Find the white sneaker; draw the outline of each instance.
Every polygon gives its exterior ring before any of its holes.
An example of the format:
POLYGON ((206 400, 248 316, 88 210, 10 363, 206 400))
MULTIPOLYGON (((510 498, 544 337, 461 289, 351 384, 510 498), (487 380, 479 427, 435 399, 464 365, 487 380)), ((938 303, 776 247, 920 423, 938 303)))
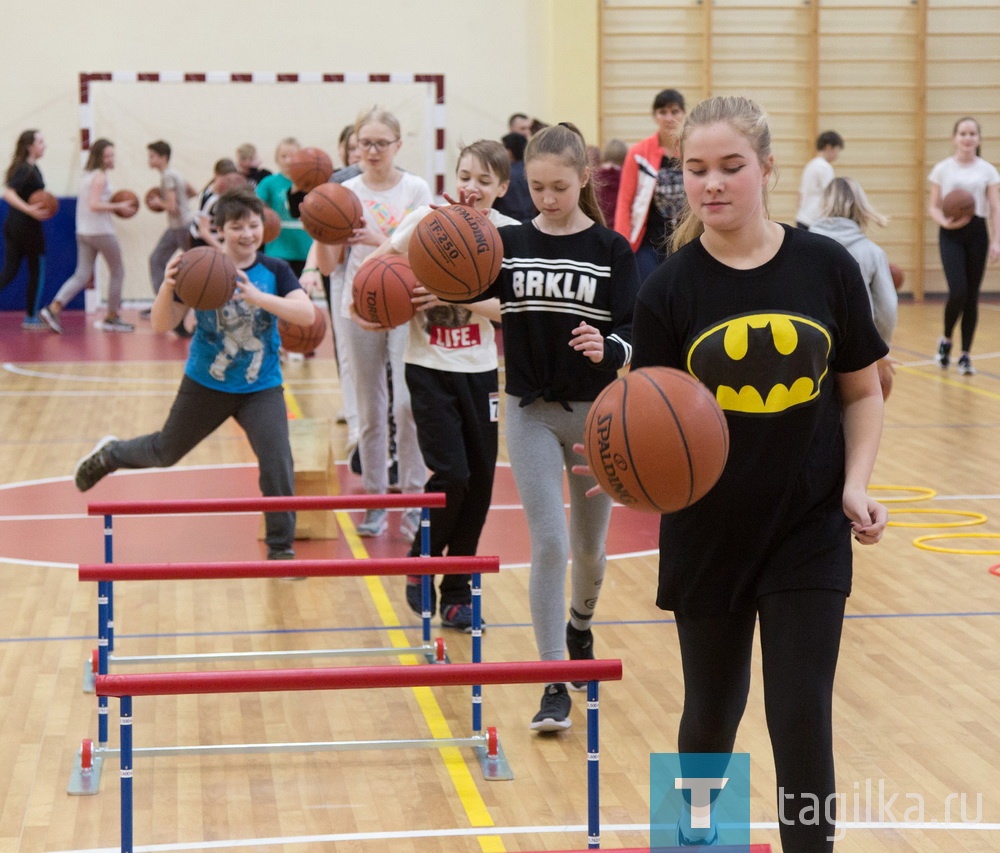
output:
POLYGON ((129 333, 134 331, 134 325, 127 323, 118 317, 106 318, 102 321, 95 322, 95 327, 103 331, 110 332, 129 333))
POLYGON ((364 538, 370 538, 379 536, 383 534, 387 528, 387 511, 384 509, 370 509, 365 511, 365 516, 363 520, 356 528, 357 535, 364 538))
POLYGON ((411 540, 416 536, 420 529, 422 514, 422 509, 414 507, 403 511, 399 528, 400 534, 404 537, 411 540))
POLYGON ((48 326, 50 330, 58 334, 62 334, 63 330, 58 318, 58 315, 50 311, 48 307, 44 307, 39 312, 39 318, 48 326))

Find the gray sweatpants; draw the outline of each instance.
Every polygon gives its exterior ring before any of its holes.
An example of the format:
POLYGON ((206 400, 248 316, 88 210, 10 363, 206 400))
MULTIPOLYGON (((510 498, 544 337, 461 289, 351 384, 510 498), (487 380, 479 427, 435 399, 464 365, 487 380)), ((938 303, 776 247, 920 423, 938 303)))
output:
MULTIPOLYGON (((205 387, 185 375, 166 421, 160 431, 131 439, 115 441, 108 445, 106 452, 113 471, 120 468, 137 469, 172 466, 232 416, 246 434, 259 465, 259 486, 262 495, 268 497, 294 496, 294 472, 283 391, 281 386, 250 393, 229 393, 205 387)), ((273 548, 291 548, 294 540, 295 512, 266 512, 265 517, 266 543, 273 548)))
POLYGON ((109 268, 108 314, 117 315, 121 306, 124 271, 120 247, 115 234, 82 235, 77 233, 76 238, 78 256, 75 272, 59 289, 52 301, 57 302, 64 308, 94 277, 97 255, 103 256, 109 268))
POLYGON ((165 268, 176 250, 187 251, 191 244, 191 235, 187 226, 180 228, 169 228, 162 235, 149 258, 149 267, 151 282, 154 293, 158 292, 165 275, 165 268))
POLYGON ((586 461, 572 450, 573 445, 583 441, 585 423, 591 402, 570 402, 571 412, 566 411, 561 404, 536 400, 524 408, 519 407, 520 398, 508 396, 506 402, 506 434, 509 459, 528 525, 531 544, 531 565, 529 583, 529 600, 537 647, 541 660, 560 660, 565 658, 565 626, 566 622, 565 581, 567 562, 572 551, 571 608, 582 617, 590 617, 594 611, 605 572, 605 545, 612 504, 611 498, 603 492, 588 499, 585 494, 596 482, 593 477, 572 474, 571 467, 586 461), (568 477, 570 508, 568 532, 564 508, 563 470, 568 477))

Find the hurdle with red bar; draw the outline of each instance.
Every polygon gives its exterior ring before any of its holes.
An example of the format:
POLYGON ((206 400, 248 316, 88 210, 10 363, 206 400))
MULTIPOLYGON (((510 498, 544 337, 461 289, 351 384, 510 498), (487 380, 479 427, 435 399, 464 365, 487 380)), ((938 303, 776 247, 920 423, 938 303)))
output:
MULTIPOLYGON (((478 684, 518 684, 569 681, 587 681, 587 730, 588 850, 600 847, 599 749, 599 682, 622 679, 621 660, 577 660, 458 664, 443 666, 399 666, 180 673, 155 673, 97 676, 96 687, 98 695, 105 698, 112 696, 120 698, 121 852, 133 852, 133 805, 134 755, 156 751, 135 748, 133 742, 134 723, 132 699, 137 696, 364 689, 396 687, 436 687, 478 684)), ((439 739, 443 747, 451 744, 439 739)))
MULTIPOLYGON (((400 495, 363 495, 260 497, 208 499, 180 499, 112 502, 95 502, 88 504, 88 516, 104 516, 104 563, 114 563, 114 516, 180 515, 189 514, 228 514, 294 511, 347 511, 352 510, 421 508, 421 558, 430 553, 429 510, 446 506, 446 496, 441 492, 400 495)), ((110 654, 115 648, 114 600, 113 583, 99 582, 98 599, 106 605, 106 625, 99 624, 99 630, 106 629, 106 636, 97 635, 99 644, 105 643, 110 654)), ((430 645, 430 578, 426 574, 421 584, 424 602, 422 624, 424 645, 430 645)), ((479 597, 473 591, 474 632, 482 626, 474 622, 479 597)), ((428 648, 428 659, 433 650, 428 648)))
MULTIPOLYGON (((431 663, 448 663, 443 639, 431 643, 429 601, 432 574, 471 574, 473 620, 472 662, 482 662, 481 574, 499 572, 498 557, 429 557, 429 508, 444 505, 445 495, 436 492, 427 494, 176 500, 92 503, 87 509, 91 515, 104 515, 106 563, 80 565, 79 580, 98 582, 98 644, 85 671, 85 691, 100 676, 110 674, 111 664, 148 664, 290 657, 396 655, 419 652, 431 663), (114 656, 113 586, 115 581, 155 580, 164 581, 287 577, 289 564, 283 561, 260 561, 177 563, 113 563, 113 516, 118 515, 146 515, 188 513, 216 513, 308 509, 347 509, 420 507, 423 556, 374 560, 294 560, 296 575, 304 577, 339 577, 422 575, 424 605, 422 617, 422 642, 419 646, 288 650, 261 652, 223 652, 182 655, 114 656)), ((109 735, 107 697, 98 696, 98 730, 96 747, 92 739, 83 739, 67 788, 70 794, 97 794, 104 757, 117 751, 108 747, 109 735)), ((481 685, 473 684, 471 709, 474 738, 461 740, 476 750, 487 779, 494 780, 513 778, 505 759, 489 764, 485 761, 490 733, 482 733, 481 685)), ((323 744, 326 749, 346 748, 341 743, 323 744)), ((285 749, 299 749, 298 745, 286 744, 285 749)))

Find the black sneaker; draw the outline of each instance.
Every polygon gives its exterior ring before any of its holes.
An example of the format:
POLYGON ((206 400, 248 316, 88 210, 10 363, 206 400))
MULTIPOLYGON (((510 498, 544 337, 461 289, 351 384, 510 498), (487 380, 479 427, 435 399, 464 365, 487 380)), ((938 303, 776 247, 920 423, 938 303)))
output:
POLYGON ((972 364, 971 359, 968 353, 963 353, 959 358, 957 362, 958 372, 962 375, 975 375, 976 372, 972 364))
POLYGON ((531 722, 530 727, 532 731, 547 732, 554 732, 567 729, 573 724, 569 718, 572 702, 565 685, 561 683, 551 683, 546 686, 541 702, 540 709, 531 722))
MULTIPOLYGON (((568 622, 566 628, 566 643, 570 660, 593 660, 594 656, 592 632, 590 628, 582 631, 573 627, 571 622, 568 622)), ((587 681, 570 683, 570 688, 579 692, 587 689, 587 681)))
MULTIPOLYGON (((441 614, 441 623, 442 627, 452 628, 467 633, 473 633, 473 612, 471 604, 454 604, 452 605, 442 605, 441 614)), ((484 621, 480 619, 480 630, 485 631, 486 625, 484 621)))
POLYGON ((82 458, 77 464, 74 471, 75 486, 82 492, 88 491, 106 476, 115 470, 107 456, 105 449, 109 444, 118 440, 116 436, 109 435, 102 438, 88 455, 82 458))
MULTIPOLYGON (((294 560, 295 556, 294 550, 290 548, 279 546, 269 546, 267 556, 267 560, 277 560, 281 561, 294 560)), ((306 580, 307 576, 285 576, 280 580, 293 581, 299 581, 306 580)))
POLYGON ((952 345, 950 341, 942 337, 943 338, 939 338, 936 361, 940 367, 944 369, 948 367, 950 363, 950 356, 952 345))
MULTIPOLYGON (((406 601, 412 612, 422 617, 421 592, 421 576, 406 576, 406 601)), ((432 582, 430 592, 430 614, 433 615, 436 611, 436 591, 432 582)))

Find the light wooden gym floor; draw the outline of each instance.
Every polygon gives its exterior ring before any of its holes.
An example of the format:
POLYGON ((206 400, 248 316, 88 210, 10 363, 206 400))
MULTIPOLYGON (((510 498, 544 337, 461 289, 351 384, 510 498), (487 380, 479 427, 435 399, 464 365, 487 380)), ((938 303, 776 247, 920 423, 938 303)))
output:
MULTIPOLYGON (((874 480, 901 522, 927 527, 892 527, 879 547, 859 548, 836 689, 835 726, 840 818, 847 826, 837 851, 983 851, 1000 849, 1000 812, 997 651, 1000 646, 1000 578, 989 573, 1000 546, 1000 304, 983 303, 975 351, 978 376, 962 378, 930 362, 942 305, 903 303, 893 354, 900 362, 874 480), (957 537, 930 543, 949 552, 919 549, 913 539, 932 533, 957 537), (966 512, 986 516, 980 525, 953 529, 932 526, 973 520, 966 512)), ((99 795, 73 798, 65 792, 81 738, 96 736, 96 699, 81 692, 83 664, 95 642, 95 589, 76 580, 75 563, 100 559, 100 523, 83 517, 87 500, 116 497, 127 475, 117 475, 86 496, 77 494, 69 478, 75 461, 107 432, 129 437, 160 426, 179 378, 184 346, 141 329, 129 337, 91 331, 81 314, 64 337, 20 331, 20 316, 0 314, 0 512, 0 852, 85 851, 118 849, 118 762, 108 758, 99 795)), ((516 779, 485 783, 470 750, 423 750, 136 759, 136 845, 147 850, 519 851, 586 847, 586 722, 583 695, 574 693, 573 728, 545 739, 528 731, 541 689, 533 686, 484 687, 484 723, 496 726, 516 779)), ((117 585, 118 647, 126 654, 376 646, 418 641, 418 620, 408 612, 398 579, 314 579, 302 582, 249 580, 117 585)), ((649 753, 674 751, 682 688, 676 642, 669 615, 655 609, 655 522, 618 511, 611 560, 595 624, 598 655, 623 659, 625 679, 601 689, 602 847, 647 845, 649 753)), ((136 699, 135 746, 228 742, 356 740, 469 733, 470 702, 467 688, 136 699)), ((505 570, 484 580, 485 659, 530 661, 535 655, 527 602, 526 531, 505 484, 480 553, 498 552, 505 570)), ((752 753, 754 842, 778 844, 773 769, 763 714, 758 662, 737 749, 752 753)), ((328 339, 317 358, 287 366, 285 382, 306 417, 333 417, 338 409, 336 374, 328 339)), ((254 462, 240 430, 230 422, 181 462, 212 479, 215 466, 254 462)), ((180 497, 188 472, 129 474, 153 496, 180 497)), ((180 559, 208 546, 209 532, 149 547, 148 560, 180 559)), ((468 660, 471 638, 445 630, 450 658, 468 660)), ((243 526, 231 542, 234 554, 259 553, 260 546, 243 526)), ((393 527, 371 554, 402 554, 406 546, 393 527)), ((117 701, 111 700, 112 746, 117 746, 117 701)), ((357 479, 341 471, 344 491, 358 491, 357 479)), ((323 546, 306 542, 300 554, 319 555, 323 546)), ((343 427, 334 428, 335 447, 342 449, 343 427)))

